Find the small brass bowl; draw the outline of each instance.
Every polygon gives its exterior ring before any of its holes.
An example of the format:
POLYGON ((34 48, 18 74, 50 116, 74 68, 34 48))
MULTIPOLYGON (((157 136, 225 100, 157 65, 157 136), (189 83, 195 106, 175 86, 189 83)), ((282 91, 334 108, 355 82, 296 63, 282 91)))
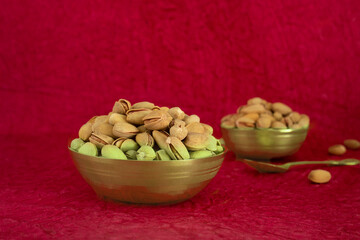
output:
POLYGON ((285 157, 293 154, 297 152, 306 138, 308 130, 308 126, 297 129, 275 129, 271 128, 267 129, 245 128, 227 128, 221 127, 222 134, 227 148, 235 153, 237 158, 244 158, 262 161, 267 161, 273 158, 285 157))
POLYGON ((153 204, 166 205, 181 202, 191 198, 207 186, 217 173, 222 165, 226 151, 220 154, 210 157, 200 159, 196 159, 167 161, 150 161, 128 160, 120 160, 103 158, 84 155, 74 151, 69 148, 70 153, 76 167, 84 179, 93 189, 101 199, 134 204, 153 204))

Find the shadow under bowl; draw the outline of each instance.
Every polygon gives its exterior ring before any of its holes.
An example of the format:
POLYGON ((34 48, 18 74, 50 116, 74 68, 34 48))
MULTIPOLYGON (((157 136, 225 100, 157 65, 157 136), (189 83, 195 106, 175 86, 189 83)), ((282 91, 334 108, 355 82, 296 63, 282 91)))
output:
POLYGON ((297 152, 305 140, 308 132, 308 127, 304 127, 299 129, 273 129, 271 128, 267 129, 245 128, 227 128, 221 127, 222 134, 227 148, 235 153, 237 158, 244 158, 262 161, 269 161, 270 159, 289 156, 297 152))
POLYGON ((81 154, 69 148, 71 156, 76 167, 84 179, 92 188, 101 199, 133 204, 160 205, 167 205, 181 202, 190 199, 202 190, 215 176, 221 167, 226 151, 222 153, 208 158, 170 161, 150 161, 128 160, 120 160, 89 156, 81 154))

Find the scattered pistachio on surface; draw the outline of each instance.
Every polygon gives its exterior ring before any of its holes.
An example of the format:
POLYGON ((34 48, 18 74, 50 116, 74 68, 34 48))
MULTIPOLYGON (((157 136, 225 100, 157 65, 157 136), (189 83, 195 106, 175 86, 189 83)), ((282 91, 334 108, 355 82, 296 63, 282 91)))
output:
POLYGON ((346 151, 346 149, 344 145, 340 144, 336 144, 336 145, 331 146, 328 148, 328 152, 333 155, 343 155, 346 151))
POLYGON ((354 139, 348 139, 344 141, 344 145, 349 149, 355 150, 360 148, 360 142, 358 140, 354 139))
POLYGON ((316 183, 326 183, 330 181, 331 177, 331 176, 330 172, 320 169, 316 169, 318 170, 313 170, 309 173, 308 178, 311 182, 316 183))

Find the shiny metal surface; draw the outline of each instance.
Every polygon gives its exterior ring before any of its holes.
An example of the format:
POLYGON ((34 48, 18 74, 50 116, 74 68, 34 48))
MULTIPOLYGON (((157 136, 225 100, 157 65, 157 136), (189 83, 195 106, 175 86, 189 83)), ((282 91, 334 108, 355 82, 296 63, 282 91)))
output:
POLYGON ((237 158, 245 158, 255 160, 265 161, 274 158, 282 157, 291 155, 298 151, 302 144, 306 138, 309 127, 297 129, 267 129, 245 128, 225 128, 221 127, 223 138, 228 149, 234 152, 237 158))
POLYGON ((103 199, 127 203, 144 204, 171 204, 181 202, 191 198, 204 188, 218 172, 224 159, 226 151, 223 153, 209 158, 172 161, 150 161, 128 160, 119 160, 96 157, 89 156, 77 153, 69 148, 69 150, 75 165, 84 179, 93 189, 99 197, 103 199))

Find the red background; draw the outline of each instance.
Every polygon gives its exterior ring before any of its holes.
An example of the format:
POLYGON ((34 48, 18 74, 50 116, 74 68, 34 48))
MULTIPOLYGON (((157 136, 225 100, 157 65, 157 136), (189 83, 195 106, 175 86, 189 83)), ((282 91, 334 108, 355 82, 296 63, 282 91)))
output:
MULTIPOLYGON (((297 168, 285 174, 261 175, 236 162, 233 154, 229 152, 219 173, 206 189, 188 202, 168 207, 143 207, 123 206, 100 201, 76 172, 66 148, 68 137, 77 133, 79 127, 93 115, 107 114, 116 100, 124 97, 132 102, 147 100, 161 106, 178 106, 190 114, 198 114, 203 121, 214 126, 216 136, 220 137, 219 121, 222 116, 233 112, 249 98, 259 96, 271 101, 281 101, 311 117, 312 127, 305 143, 299 152, 286 160, 328 160, 327 147, 348 138, 360 138, 360 4, 357 0, 339 1, 330 0, 314 1, 219 1, 26 1, 0 0, 0 110, 3 114, 0 123, 1 140, 0 201, 0 237, 9 238, 111 238, 166 239, 176 236, 180 239, 195 238, 229 238, 266 239, 299 238, 316 239, 330 237, 346 239, 360 238, 360 186, 359 167, 324 168, 332 172, 333 180, 325 185, 311 185, 305 178, 312 167, 297 168)), ((359 151, 348 151, 344 156, 331 158, 360 157, 359 151)))

